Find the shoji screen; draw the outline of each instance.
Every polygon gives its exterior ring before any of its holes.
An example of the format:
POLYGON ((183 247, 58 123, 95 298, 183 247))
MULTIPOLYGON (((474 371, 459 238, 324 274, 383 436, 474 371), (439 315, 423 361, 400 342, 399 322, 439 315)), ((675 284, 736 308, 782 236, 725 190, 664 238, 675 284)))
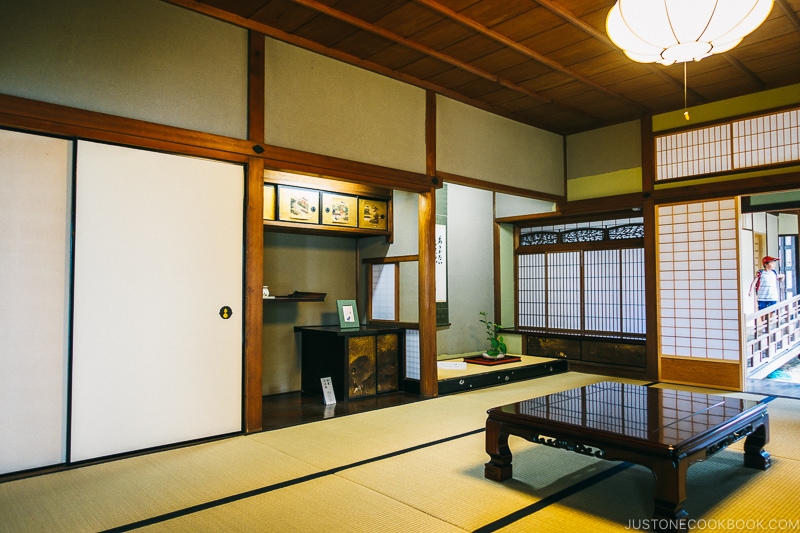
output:
POLYGON ((65 457, 67 340, 70 188, 71 178, 71 142, 65 140, 0 130, 0 298, 2 302, 0 306, 0 474, 64 462, 65 457))
POLYGON ((682 204, 658 206, 658 253, 660 344, 662 355, 683 357, 695 360, 712 360, 738 363, 741 359, 739 309, 739 292, 737 246, 737 210, 734 198, 682 204))
POLYGON ((74 313, 71 442, 71 460, 76 461, 241 430, 242 364, 243 167, 230 164, 80 141, 77 148, 74 313))

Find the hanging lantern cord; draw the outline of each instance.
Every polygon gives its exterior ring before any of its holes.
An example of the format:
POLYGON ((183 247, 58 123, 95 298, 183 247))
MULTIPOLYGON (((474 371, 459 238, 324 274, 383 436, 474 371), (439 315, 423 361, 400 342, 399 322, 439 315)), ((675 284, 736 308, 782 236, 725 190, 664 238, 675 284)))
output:
POLYGON ((687 76, 686 72, 687 72, 686 62, 684 62, 684 111, 683 115, 687 121, 690 120, 689 112, 687 105, 687 76))

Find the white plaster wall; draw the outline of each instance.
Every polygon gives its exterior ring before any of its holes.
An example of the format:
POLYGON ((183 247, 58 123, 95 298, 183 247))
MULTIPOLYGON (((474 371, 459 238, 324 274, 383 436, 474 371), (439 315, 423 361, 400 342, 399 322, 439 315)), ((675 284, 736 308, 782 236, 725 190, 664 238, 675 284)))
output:
POLYGON ((493 317, 494 301, 494 286, 492 192, 453 184, 448 184, 448 295, 450 327, 439 329, 437 333, 437 354, 457 354, 485 350, 484 326, 478 321, 480 311, 487 311, 492 319, 498 322, 500 317, 493 317))
POLYGON ((556 207, 554 202, 522 197, 508 194, 499 193, 495 195, 495 216, 499 218, 549 212, 554 212, 556 207))
MULTIPOLYGON (((745 315, 753 312, 757 310, 755 299, 753 294, 749 294, 749 288, 755 276, 755 271, 753 262, 749 260, 753 256, 754 242, 754 237, 752 229, 743 229, 739 233, 739 247, 741 260, 740 263, 740 286, 742 310, 745 315)), ((751 215, 745 214, 743 220, 751 215)))
POLYGON ((496 321, 505 326, 514 326, 516 321, 515 314, 515 296, 514 240, 513 236, 514 230, 513 225, 507 224, 499 224, 500 269, 501 299, 501 310, 502 314, 500 320, 496 321))
POLYGON ((780 235, 797 235, 799 230, 798 229, 798 216, 793 214, 788 214, 782 213, 778 215, 779 236, 780 235))
POLYGON ((247 31, 241 28, 155 0, 4 0, 0 7, 0 93, 115 115, 239 138, 247 138, 247 31))
POLYGON ((558 135, 513 121, 438 95, 437 100, 437 169, 441 171, 509 186, 513 186, 546 193, 560 195, 565 194, 564 183, 563 138, 558 135))
POLYGON ((267 37, 265 55, 266 76, 265 123, 265 139, 268 144, 393 168, 421 173, 425 173, 425 90, 271 39, 267 37))

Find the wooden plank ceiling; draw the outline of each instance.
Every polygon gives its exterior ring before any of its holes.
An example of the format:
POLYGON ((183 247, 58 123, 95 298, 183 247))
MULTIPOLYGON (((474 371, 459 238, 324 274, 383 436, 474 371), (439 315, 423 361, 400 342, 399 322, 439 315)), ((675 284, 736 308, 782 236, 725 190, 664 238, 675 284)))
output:
MULTIPOLYGON (((407 82, 517 121, 563 135, 634 120, 644 115, 683 109, 684 102, 683 64, 668 66, 631 62, 605 35, 605 19, 615 0, 167 0, 173 3, 229 21, 295 45, 407 82)), ((766 22, 730 52, 687 64, 689 107, 800 82, 800 0, 777 0, 766 22)))

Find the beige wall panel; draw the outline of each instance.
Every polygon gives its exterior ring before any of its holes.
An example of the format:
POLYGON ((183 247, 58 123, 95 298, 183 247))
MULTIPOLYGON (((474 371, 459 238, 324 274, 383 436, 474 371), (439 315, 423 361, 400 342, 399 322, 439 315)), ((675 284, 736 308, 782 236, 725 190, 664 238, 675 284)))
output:
POLYGON ((2 3, 0 16, 0 93, 174 126, 241 138, 246 138, 247 82, 247 33, 244 29, 156 0, 27 0, 2 3))
POLYGON ((593 130, 573 135, 567 136, 567 178, 571 179, 608 173, 637 167, 641 167, 641 126, 639 120, 621 124, 593 130))
POLYGON ((0 474, 59 463, 65 460, 66 405, 67 328, 69 275, 69 226, 71 195, 72 143, 64 140, 0 130, 0 293, 3 303, 0 307, 0 441, 0 474))
POLYGON ((506 194, 499 193, 495 195, 495 216, 498 218, 509 217, 550 212, 554 212, 557 205, 553 202, 528 198, 506 194))
POLYGON ((399 320, 402 322, 408 322, 415 323, 419 322, 419 292, 418 288, 419 280, 419 261, 405 262, 400 264, 400 315, 399 320))
POLYGON ((437 101, 437 170, 490 182, 558 195, 564 195, 563 137, 510 120, 444 97, 438 96, 437 101))
POLYGON ((421 173, 425 173, 425 94, 423 90, 272 39, 267 38, 265 54, 266 70, 265 138, 268 144, 393 168, 421 173))
MULTIPOLYGON (((356 299, 356 239, 352 238, 287 234, 286 233, 264 232, 264 284, 269 286, 270 294, 274 296, 286 295, 296 291, 327 292, 324 302, 303 302, 268 300, 264 301, 263 320, 263 341, 262 393, 266 395, 301 390, 301 358, 300 335, 294 332, 294 326, 319 325, 338 325, 337 299, 356 299)), ((366 309, 359 306, 360 321, 364 319, 366 309)))
POLYGON ((798 216, 794 214, 788 214, 782 213, 778 215, 778 228, 779 235, 797 235, 800 231, 798 224, 798 216))

